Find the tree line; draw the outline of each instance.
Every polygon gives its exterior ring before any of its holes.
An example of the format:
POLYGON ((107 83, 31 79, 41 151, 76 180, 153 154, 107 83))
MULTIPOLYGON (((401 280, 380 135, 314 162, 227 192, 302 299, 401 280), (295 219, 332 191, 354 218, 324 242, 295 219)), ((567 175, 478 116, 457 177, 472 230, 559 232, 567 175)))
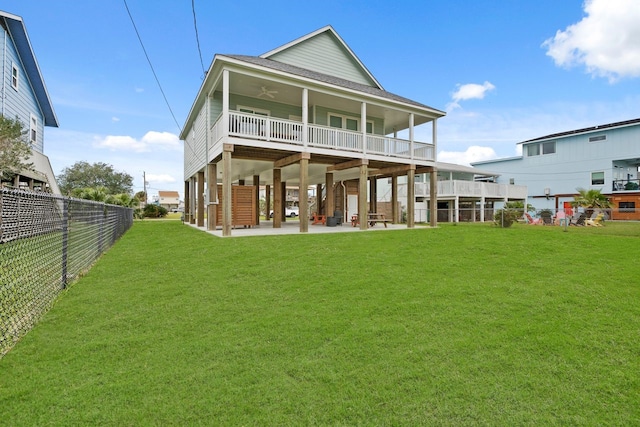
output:
MULTIPOLYGON (((117 172, 112 165, 101 162, 91 164, 85 161, 79 161, 71 166, 64 168, 56 179, 62 194, 67 196, 129 207, 137 208, 147 200, 147 194, 143 191, 133 194, 133 177, 125 172, 117 172)), ((33 171, 33 164, 28 161, 33 153, 28 138, 28 132, 23 124, 18 118, 13 119, 0 115, 0 178, 2 182, 12 182, 16 175, 28 171, 33 171)), ((159 217, 167 215, 166 208, 154 205, 146 205, 143 210, 136 209, 136 216, 159 217)))

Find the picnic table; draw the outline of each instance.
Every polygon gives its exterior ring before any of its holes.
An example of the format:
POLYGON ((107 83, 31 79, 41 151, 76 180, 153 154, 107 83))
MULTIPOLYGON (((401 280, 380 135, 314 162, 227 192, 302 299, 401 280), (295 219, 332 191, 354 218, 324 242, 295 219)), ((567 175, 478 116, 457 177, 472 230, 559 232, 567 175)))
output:
POLYGON ((312 218, 312 225, 320 224, 325 225, 326 223, 326 215, 321 214, 313 213, 312 218))
MULTIPOLYGON (((383 223, 386 229, 387 227, 387 223, 392 221, 384 217, 386 216, 382 213, 375 213, 371 212, 367 214, 367 222, 369 227, 373 227, 377 223, 383 223)), ((351 218, 351 222, 353 227, 359 225, 359 214, 354 214, 351 218)))

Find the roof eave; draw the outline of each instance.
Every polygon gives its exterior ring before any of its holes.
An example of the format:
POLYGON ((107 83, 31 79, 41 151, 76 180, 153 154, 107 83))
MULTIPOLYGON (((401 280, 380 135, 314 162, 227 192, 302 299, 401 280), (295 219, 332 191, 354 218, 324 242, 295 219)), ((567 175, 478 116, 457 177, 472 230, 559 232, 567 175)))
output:
POLYGON ((0 10, 0 16, 4 18, 21 60, 43 115, 45 126, 56 127, 60 126, 55 112, 42 75, 33 50, 23 21, 21 17, 0 10))

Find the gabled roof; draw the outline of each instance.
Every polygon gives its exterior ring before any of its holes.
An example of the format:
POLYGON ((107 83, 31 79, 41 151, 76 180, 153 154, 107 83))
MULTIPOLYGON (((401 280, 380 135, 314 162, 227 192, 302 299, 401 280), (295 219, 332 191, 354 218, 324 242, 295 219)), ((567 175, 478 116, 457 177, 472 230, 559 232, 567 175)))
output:
POLYGON ((179 198, 179 193, 176 191, 158 191, 159 197, 174 198, 179 198))
POLYGON ((522 144, 544 140, 557 138, 579 134, 589 133, 594 132, 598 132, 607 129, 631 126, 631 125, 640 124, 640 118, 630 120, 601 125, 569 131, 552 134, 521 142, 518 144, 522 144))
POLYGON ((409 104, 418 107, 432 110, 437 113, 444 115, 445 113, 426 105, 381 89, 359 83, 333 76, 313 71, 303 68, 281 62, 254 56, 238 55, 219 55, 222 57, 230 58, 247 63, 264 67, 298 76, 341 87, 361 92, 393 101, 409 104))
MULTIPOLYGON (((381 90, 385 90, 382 86, 357 56, 346 43, 338 34, 330 24, 324 27, 261 55, 260 58, 276 60, 280 62, 286 62, 292 65, 301 65, 290 61, 283 59, 284 53, 289 51, 299 50, 312 39, 327 35, 345 52, 350 60, 355 63, 360 73, 364 75, 374 86, 381 90)), ((320 63, 327 64, 331 58, 325 57, 320 57, 320 63)), ((313 71, 324 71, 321 67, 313 71)), ((317 57, 318 53, 314 56, 317 57)))
POLYGON ((58 121, 35 56, 23 21, 21 17, 2 11, 0 11, 0 19, 3 19, 17 50, 30 83, 44 118, 44 125, 58 128, 58 121))

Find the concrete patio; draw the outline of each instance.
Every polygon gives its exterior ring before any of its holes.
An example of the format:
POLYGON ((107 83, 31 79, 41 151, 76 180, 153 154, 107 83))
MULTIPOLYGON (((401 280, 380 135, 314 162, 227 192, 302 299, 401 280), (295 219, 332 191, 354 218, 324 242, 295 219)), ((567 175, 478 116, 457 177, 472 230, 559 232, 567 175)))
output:
MULTIPOLYGON (((307 234, 340 233, 349 232, 358 232, 381 231, 407 229, 406 224, 387 224, 386 228, 381 224, 377 224, 371 227, 366 230, 362 230, 358 227, 353 227, 350 222, 343 223, 341 226, 331 227, 323 225, 309 225, 308 233, 300 233, 300 224, 298 220, 288 220, 282 223, 280 228, 273 228, 273 223, 270 221, 261 220, 259 226, 245 228, 240 226, 232 229, 231 237, 266 236, 272 235, 307 234)), ((206 227, 198 227, 194 224, 186 224, 203 231, 218 237, 223 237, 221 227, 214 230, 207 230, 206 227)))

